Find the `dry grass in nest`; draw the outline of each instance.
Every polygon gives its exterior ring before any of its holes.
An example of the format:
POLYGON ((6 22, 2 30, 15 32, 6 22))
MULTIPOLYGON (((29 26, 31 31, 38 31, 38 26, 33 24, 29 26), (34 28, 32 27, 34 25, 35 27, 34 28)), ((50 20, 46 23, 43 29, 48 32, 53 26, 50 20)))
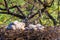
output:
POLYGON ((35 30, 36 31, 32 30, 24 30, 26 31, 18 30, 5 30, 4 28, 0 28, 0 40, 60 40, 59 36, 60 38, 60 31, 59 33, 60 30, 58 30, 59 28, 60 27, 56 27, 56 29, 55 29, 51 27, 47 27, 49 28, 44 28, 46 29, 42 31, 42 30, 37 31, 35 30))

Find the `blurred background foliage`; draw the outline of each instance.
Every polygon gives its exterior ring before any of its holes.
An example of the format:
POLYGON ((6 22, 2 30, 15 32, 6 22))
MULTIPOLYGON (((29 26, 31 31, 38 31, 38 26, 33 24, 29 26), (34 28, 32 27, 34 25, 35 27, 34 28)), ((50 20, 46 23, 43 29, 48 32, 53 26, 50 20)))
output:
MULTIPOLYGON (((20 4, 21 8, 20 8, 26 16, 29 14, 29 11, 26 10, 28 10, 33 7, 32 6, 31 4, 27 4, 28 1, 36 6, 36 9, 35 7, 33 12, 36 12, 40 7, 40 9, 44 7, 43 6, 38 4, 37 2, 35 5, 33 0, 7 0, 9 8, 10 7, 15 5, 19 6, 20 4), (26 9, 25 7, 28 6, 27 8, 29 9, 26 9)), ((60 21, 58 17, 59 13, 58 15, 58 10, 59 9, 60 12, 60 4, 59 7, 58 9, 58 3, 59 0, 54 0, 54 2, 52 6, 46 9, 46 11, 47 9, 49 13, 56 19, 57 23, 57 25, 60 25, 59 22, 60 21)), ((0 14, 0 25, 4 24, 7 25, 11 22, 15 21, 16 20, 21 21, 21 19, 17 18, 17 17, 5 14, 0 14)), ((53 24, 52 20, 48 18, 49 17, 45 15, 47 14, 43 13, 39 21, 40 22, 41 20, 42 24, 42 25, 51 26, 53 26, 53 24)), ((5 8, 4 5, 4 0, 0 0, 0 8, 5 8)), ((10 9, 11 12, 19 13, 15 7, 14 9, 10 9)), ((51 0, 47 0, 48 4, 51 0)), ((43 2, 44 0, 41 1, 43 2)), ((0 9, 0 11, 1 11, 1 10, 0 9)))

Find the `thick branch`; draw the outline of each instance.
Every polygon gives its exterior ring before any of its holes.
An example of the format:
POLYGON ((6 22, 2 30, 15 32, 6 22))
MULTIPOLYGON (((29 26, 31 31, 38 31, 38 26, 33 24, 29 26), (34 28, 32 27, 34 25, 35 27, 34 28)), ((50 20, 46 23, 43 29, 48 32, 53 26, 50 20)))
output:
MULTIPOLYGON (((48 5, 44 4, 41 0, 37 0, 45 7, 41 9, 41 13, 42 13, 48 8, 46 7, 51 7, 54 1, 55 0, 52 1, 51 5, 48 5)), ((33 18, 37 13, 38 15, 38 12, 34 14, 29 17, 29 19, 33 18)), ((38 11, 39 11, 39 10, 38 9, 38 11)))
POLYGON ((18 11, 25 17, 26 17, 23 13, 18 6, 16 6, 18 11))
POLYGON ((8 4, 6 0, 4 0, 5 5, 6 9, 8 12, 9 14, 9 9, 8 4))
MULTIPOLYGON (((39 11, 38 9, 37 13, 34 14, 27 18, 29 18, 30 19, 34 17, 36 15, 40 13, 38 13, 39 11)), ((41 13, 43 13, 46 9, 47 8, 43 8, 42 10, 41 8, 41 13)))
MULTIPOLYGON (((23 13, 19 8, 19 7, 21 7, 16 5, 12 7, 9 7, 8 11, 10 9, 17 8, 18 11, 25 17, 26 17, 23 13)), ((7 10, 5 9, 4 9, 0 8, 0 10, 7 10)))
POLYGON ((17 18, 25 19, 25 17, 15 13, 9 12, 10 13, 8 14, 8 12, 0 12, 0 14, 6 14, 14 16, 19 17, 17 18))
POLYGON ((42 4, 44 3, 40 0, 38 0, 40 4, 42 4))
POLYGON ((51 7, 54 1, 54 0, 49 4, 51 5, 48 5, 45 1, 43 5, 45 7, 51 7))
POLYGON ((34 17, 34 16, 38 14, 39 13, 36 13, 27 18, 30 19, 34 17))
POLYGON ((57 21, 47 12, 49 11, 45 11, 46 14, 53 22, 55 26, 57 23, 57 21))
POLYGON ((53 0, 50 5, 47 5, 47 7, 51 7, 54 1, 55 0, 53 0))
MULTIPOLYGON (((10 9, 17 8, 16 4, 15 6, 11 7, 8 8, 10 9)), ((1 8, 0 9, 1 10, 6 10, 6 7, 5 9, 1 8)), ((20 7, 19 5, 18 7, 20 7)))

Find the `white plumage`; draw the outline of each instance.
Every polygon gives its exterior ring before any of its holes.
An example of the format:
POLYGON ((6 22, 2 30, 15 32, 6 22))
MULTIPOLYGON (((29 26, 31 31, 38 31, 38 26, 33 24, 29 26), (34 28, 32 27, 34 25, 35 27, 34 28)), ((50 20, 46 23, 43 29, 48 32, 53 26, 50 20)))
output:
POLYGON ((31 29, 38 30, 39 29, 40 30, 44 30, 44 26, 43 26, 40 24, 32 25, 34 24, 29 24, 29 28, 31 29))
POLYGON ((30 23, 28 27, 31 29, 37 30, 36 25, 31 24, 30 23))
POLYGON ((40 24, 36 24, 37 29, 44 30, 45 27, 40 24))
POLYGON ((24 30, 25 28, 25 23, 16 21, 14 22, 15 26, 16 29, 20 29, 24 30))
POLYGON ((37 29, 41 30, 44 30, 44 26, 43 26, 40 24, 35 24, 37 25, 32 24, 28 24, 30 25, 26 28, 25 27, 25 23, 23 22, 14 21, 14 22, 9 24, 6 28, 9 29, 13 29, 14 30, 19 29, 26 30, 24 29, 28 29, 39 30, 37 29))
POLYGON ((12 29, 15 30, 16 30, 16 29, 15 25, 12 25, 12 29))
POLYGON ((12 22, 14 23, 10 23, 8 26, 4 27, 9 30, 14 29, 12 30, 20 29, 24 30, 25 28, 25 23, 16 21, 12 22))

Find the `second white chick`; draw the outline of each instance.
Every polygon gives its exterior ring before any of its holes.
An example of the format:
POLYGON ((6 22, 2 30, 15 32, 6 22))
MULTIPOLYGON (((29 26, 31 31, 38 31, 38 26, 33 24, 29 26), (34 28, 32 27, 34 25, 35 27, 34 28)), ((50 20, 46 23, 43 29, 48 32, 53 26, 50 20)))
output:
POLYGON ((36 24, 37 29, 44 30, 45 27, 40 24, 36 24))
POLYGON ((16 29, 20 29, 25 30, 25 23, 16 21, 14 22, 16 29))
POLYGON ((30 23, 28 27, 31 29, 37 30, 36 25, 31 24, 30 23))

